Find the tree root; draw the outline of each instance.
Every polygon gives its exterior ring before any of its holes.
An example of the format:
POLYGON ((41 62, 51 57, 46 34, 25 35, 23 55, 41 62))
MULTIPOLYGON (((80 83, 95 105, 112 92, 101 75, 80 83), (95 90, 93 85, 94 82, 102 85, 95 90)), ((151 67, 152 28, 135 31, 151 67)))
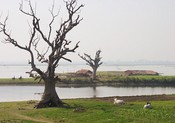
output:
POLYGON ((42 108, 55 107, 64 107, 64 104, 67 104, 65 103, 60 100, 59 100, 55 102, 51 100, 45 101, 41 100, 43 101, 41 101, 33 107, 37 109, 42 108))

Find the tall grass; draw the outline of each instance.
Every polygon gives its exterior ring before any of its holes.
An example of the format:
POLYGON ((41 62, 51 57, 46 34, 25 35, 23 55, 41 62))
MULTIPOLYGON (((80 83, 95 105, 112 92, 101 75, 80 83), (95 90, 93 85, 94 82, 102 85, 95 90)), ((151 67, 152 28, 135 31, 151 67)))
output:
POLYGON ((123 72, 111 71, 112 72, 109 71, 105 72, 98 72, 98 80, 101 82, 105 82, 120 83, 120 85, 139 85, 137 86, 142 85, 147 85, 154 86, 152 85, 158 86, 156 85, 161 86, 166 86, 164 85, 174 86, 175 84, 175 76, 166 76, 146 75, 130 76, 125 76, 125 74, 123 72))

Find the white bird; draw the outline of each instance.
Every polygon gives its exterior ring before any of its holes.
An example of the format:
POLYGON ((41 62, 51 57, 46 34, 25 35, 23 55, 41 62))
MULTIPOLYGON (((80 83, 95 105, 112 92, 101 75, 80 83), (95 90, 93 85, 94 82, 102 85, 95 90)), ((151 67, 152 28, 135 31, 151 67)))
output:
POLYGON ((118 100, 117 98, 114 98, 114 104, 117 104, 122 105, 126 103, 122 100, 118 100))
POLYGON ((149 109, 151 108, 151 103, 150 102, 146 102, 148 103, 144 105, 144 108, 149 109))

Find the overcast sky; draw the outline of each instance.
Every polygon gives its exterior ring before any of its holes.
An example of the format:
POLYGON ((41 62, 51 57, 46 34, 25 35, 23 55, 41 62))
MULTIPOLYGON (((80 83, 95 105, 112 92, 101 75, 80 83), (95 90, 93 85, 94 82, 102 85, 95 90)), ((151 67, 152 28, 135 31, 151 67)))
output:
MULTIPOLYGON (((175 0, 78 0, 78 4, 85 4, 85 7, 81 10, 80 14, 83 19, 83 21, 68 35, 68 39, 72 40, 73 45, 80 40, 80 46, 77 50, 77 52, 69 55, 70 58, 72 58, 73 62, 77 62, 82 61, 77 54, 79 53, 81 54, 86 53, 92 55, 94 55, 97 50, 100 49, 102 50, 101 56, 103 57, 103 61, 136 61, 140 60, 155 61, 175 61, 175 0)), ((29 34, 29 28, 28 24, 31 21, 26 16, 19 11, 19 4, 22 0, 0 0, 0 12, 1 16, 0 20, 4 21, 3 20, 6 15, 10 16, 7 25, 8 23, 8 29, 15 38, 19 43, 24 44, 28 40, 29 34)), ((0 43, 0 62, 7 62, 5 61, 18 62, 26 61, 29 59, 28 53, 25 52, 14 47, 9 44, 0 43)), ((51 19, 48 10, 51 6, 53 2, 52 0, 32 0, 35 6, 36 2, 36 10, 43 24, 42 26, 43 30, 47 30, 48 25, 46 23, 51 19)), ((62 0, 55 0, 55 10, 60 10, 60 15, 57 24, 59 24, 61 18, 64 18, 66 13, 64 4, 63 4, 62 0)), ((0 34, 0 40, 3 41, 3 36, 0 34)))

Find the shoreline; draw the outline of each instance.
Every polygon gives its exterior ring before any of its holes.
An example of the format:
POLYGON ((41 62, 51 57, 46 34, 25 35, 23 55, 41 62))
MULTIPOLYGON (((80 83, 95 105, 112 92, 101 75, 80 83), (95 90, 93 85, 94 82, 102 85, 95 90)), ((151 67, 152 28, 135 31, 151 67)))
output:
MULTIPOLYGON (((78 82, 57 82, 56 85, 56 87, 98 87, 102 86, 117 87, 175 87, 175 83, 167 83, 153 82, 141 83, 143 82, 138 83, 140 82, 129 82, 125 83, 121 82, 93 82, 95 83, 91 82, 84 83, 78 82)), ((23 86, 44 86, 44 83, 40 82, 42 83, 34 82, 12 82, 14 83, 10 82, 0 82, 0 86, 9 86, 13 85, 16 86, 14 85, 23 86)))
MULTIPOLYGON (((80 82, 75 83, 69 82, 71 83, 58 82, 60 83, 56 83, 56 87, 98 87, 102 86, 115 87, 175 87, 175 83, 165 83, 163 84, 158 82, 156 83, 157 82, 151 83, 136 83, 130 82, 130 83, 114 82, 104 82, 88 83, 90 82, 84 83, 78 83, 80 82)), ((0 82, 0 86, 44 86, 44 83, 26 82, 12 82, 14 83, 10 82, 0 82)))
POLYGON ((121 99, 127 102, 135 102, 139 101, 137 102, 144 101, 162 101, 175 100, 175 94, 162 94, 158 95, 145 95, 131 96, 116 96, 106 97, 102 97, 90 98, 88 99, 93 99, 101 101, 113 102, 113 99, 116 98, 121 99))
MULTIPOLYGON (((150 101, 167 101, 174 100, 175 102, 175 94, 159 94, 157 95, 144 95, 128 96, 113 96, 103 97, 99 97, 83 98, 77 98, 61 99, 64 100, 85 100, 83 99, 90 100, 95 100, 99 101, 112 102, 113 104, 114 98, 116 98, 121 99, 125 101, 126 103, 129 102, 142 102, 147 101, 145 102, 150 101)), ((23 101, 12 101, 0 102, 1 103, 17 102, 21 102, 34 101, 40 101, 38 100, 25 100, 23 101)))

